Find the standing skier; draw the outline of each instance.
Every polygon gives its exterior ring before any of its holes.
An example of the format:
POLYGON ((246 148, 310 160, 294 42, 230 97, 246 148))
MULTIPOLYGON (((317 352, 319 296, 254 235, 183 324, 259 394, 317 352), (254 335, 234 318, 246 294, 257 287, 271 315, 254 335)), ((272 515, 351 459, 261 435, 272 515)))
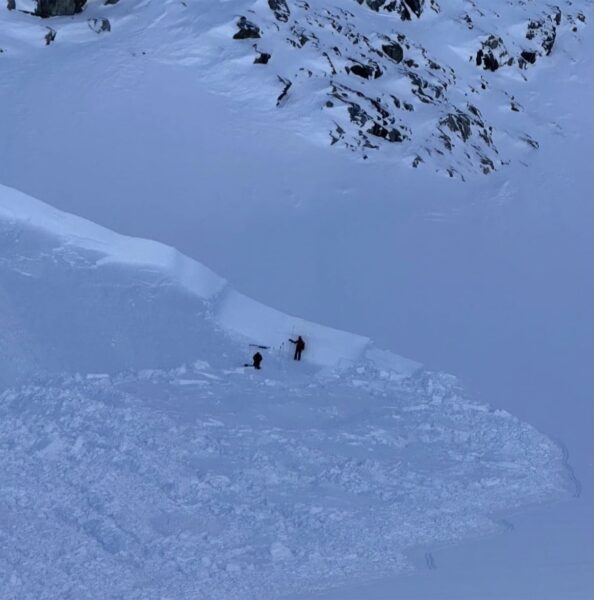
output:
POLYGON ((260 352, 256 352, 253 356, 253 363, 252 365, 254 368, 259 370, 261 368, 260 365, 262 361, 263 357, 261 353, 260 352))
POLYGON ((294 360, 299 361, 301 360, 301 356, 302 352, 305 348, 305 343, 302 337, 298 336, 297 340, 289 339, 291 343, 295 344, 295 347, 294 360))

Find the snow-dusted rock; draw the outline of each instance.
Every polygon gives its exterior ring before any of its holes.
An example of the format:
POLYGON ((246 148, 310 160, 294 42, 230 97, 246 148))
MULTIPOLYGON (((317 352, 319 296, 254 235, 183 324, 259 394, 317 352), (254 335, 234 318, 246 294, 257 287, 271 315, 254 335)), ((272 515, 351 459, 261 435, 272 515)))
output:
MULTIPOLYGON (((125 38, 127 27, 139 25, 151 34, 145 43, 152 60, 199 65, 196 73, 212 91, 233 96, 240 105, 275 108, 284 112, 284 120, 299 134, 321 143, 348 149, 369 160, 376 158, 430 169, 461 178, 496 171, 523 154, 527 146, 516 142, 537 136, 523 126, 503 126, 497 121, 503 106, 516 114, 532 91, 531 73, 542 61, 553 56, 559 43, 568 49, 586 21, 587 1, 567 2, 552 7, 544 0, 527 3, 513 0, 498 8, 486 0, 456 1, 442 5, 432 0, 356 0, 338 5, 328 0, 313 3, 291 0, 245 1, 217 4, 216 9, 200 3, 181 3, 171 0, 151 4, 134 0, 110 6, 108 22, 105 3, 86 6, 92 31, 106 32, 120 19, 125 38), (465 131, 454 144, 451 133, 452 118, 457 120, 456 131, 465 131), (511 94, 517 99, 513 104, 506 100, 511 94)), ((83 0, 44 1, 37 12, 45 16, 76 13, 84 6, 83 0)), ((75 20, 55 29, 63 45, 68 37, 60 31, 71 26, 78 44, 82 39, 75 20)))

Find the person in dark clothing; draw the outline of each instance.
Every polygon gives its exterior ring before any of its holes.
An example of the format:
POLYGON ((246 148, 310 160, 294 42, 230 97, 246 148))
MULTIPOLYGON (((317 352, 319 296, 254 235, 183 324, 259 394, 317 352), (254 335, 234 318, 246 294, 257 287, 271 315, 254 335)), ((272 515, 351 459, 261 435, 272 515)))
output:
POLYGON ((260 352, 256 352, 253 356, 253 365, 252 365, 254 368, 259 370, 261 368, 260 365, 262 361, 263 357, 260 352))
POLYGON ((291 339, 289 341, 294 344, 295 344, 295 347, 294 360, 300 361, 302 352, 305 348, 305 343, 302 337, 298 336, 299 337, 295 340, 291 339))

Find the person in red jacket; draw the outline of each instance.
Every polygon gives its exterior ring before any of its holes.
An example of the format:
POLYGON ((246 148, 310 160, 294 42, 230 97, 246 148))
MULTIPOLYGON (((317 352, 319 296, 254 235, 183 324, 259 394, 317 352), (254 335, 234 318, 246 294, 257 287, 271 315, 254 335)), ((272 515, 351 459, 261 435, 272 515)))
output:
POLYGON ((302 337, 298 336, 299 337, 295 340, 291 339, 289 341, 294 344, 295 344, 295 347, 294 360, 300 361, 302 352, 305 348, 305 343, 302 337))

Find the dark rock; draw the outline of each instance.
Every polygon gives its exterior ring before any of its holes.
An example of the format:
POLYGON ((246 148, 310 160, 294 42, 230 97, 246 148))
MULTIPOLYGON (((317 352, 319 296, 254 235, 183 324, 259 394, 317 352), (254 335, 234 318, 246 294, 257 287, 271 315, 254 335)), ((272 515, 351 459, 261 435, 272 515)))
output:
POLYGON ((421 77, 413 71, 408 71, 406 74, 411 83, 411 92, 422 102, 428 104, 435 103, 443 96, 445 89, 438 84, 431 83, 421 77))
POLYGON ((393 43, 383 45, 382 50, 387 56, 399 64, 403 59, 404 53, 402 48, 397 42, 391 42, 393 43))
POLYGON ((347 73, 352 73, 362 78, 367 79, 375 79, 379 78, 382 74, 381 70, 377 64, 371 64, 367 65, 359 64, 354 64, 349 67, 345 67, 347 73))
POLYGON ((362 108, 359 104, 354 103, 350 103, 348 107, 349 116, 352 123, 362 126, 369 120, 369 116, 362 108))
POLYGON ((344 138, 345 130, 337 124, 336 125, 335 130, 334 132, 330 132, 331 141, 331 145, 333 145, 344 138))
POLYGON ((276 19, 282 22, 287 22, 290 15, 290 10, 287 4, 286 0, 268 0, 268 4, 270 8, 274 13, 276 19))
POLYGON ((111 25, 109 20, 105 18, 97 19, 99 18, 93 18, 88 20, 88 24, 91 29, 98 34, 105 32, 111 32, 111 25))
POLYGON ((420 17, 423 11, 424 4, 424 0, 404 0, 405 4, 408 6, 415 16, 420 17))
POLYGON ((46 45, 47 46, 48 46, 55 41, 57 34, 57 33, 54 29, 47 27, 48 31, 46 35, 44 37, 46 45))
POLYGON ((105 0, 104 5, 114 5, 118 3, 120 1, 118 0, 105 0))
POLYGON ((560 23, 560 13, 555 13, 555 15, 547 18, 535 21, 530 21, 527 28, 526 38, 530 40, 537 40, 540 44, 543 50, 547 56, 551 54, 556 39, 557 31, 555 24, 558 19, 560 23))
POLYGON ((246 39, 253 39, 261 37, 260 32, 260 28, 256 25, 248 20, 243 16, 241 16, 237 23, 239 30, 233 35, 233 39, 239 40, 246 39))
POLYGON ((554 29, 546 35, 541 44, 544 51, 547 56, 551 54, 556 38, 556 30, 554 29))
POLYGON ((536 52, 530 51, 522 51, 521 54, 522 58, 526 61, 531 64, 534 64, 536 61, 536 52))
MULTIPOLYGON (((411 20, 411 13, 420 18, 423 12, 425 4, 425 0, 356 0, 360 5, 365 4, 372 10, 376 12, 394 12, 398 14, 403 21, 411 20)), ((432 7, 434 11, 439 12, 434 2, 432 2, 432 7)))
POLYGON ((7 9, 10 10, 14 10, 16 9, 16 5, 15 0, 7 0, 7 9))
POLYGON ((496 58, 493 55, 489 54, 483 57, 483 64, 485 69, 491 71, 496 71, 499 67, 499 63, 496 58))
POLYGON ((268 64, 269 61, 271 57, 271 53, 261 52, 257 51, 259 52, 258 56, 254 59, 254 64, 268 64))
POLYGON ((86 3, 86 0, 37 0, 37 8, 34 15, 44 18, 47 18, 57 16, 67 16, 76 14, 81 12, 86 3))
POLYGON ((390 142, 402 142, 404 138, 400 132, 395 128, 389 129, 375 122, 374 122, 371 128, 366 131, 374 136, 382 138, 390 142))
POLYGON ((490 158, 486 156, 482 156, 480 160, 481 160, 482 170, 485 175, 489 174, 490 173, 495 170, 495 166, 493 162, 490 158))
POLYGON ((458 134, 465 143, 469 139, 472 133, 470 118, 465 114, 461 112, 449 113, 445 118, 440 121, 440 125, 449 127, 448 128, 453 132, 458 134))
POLYGON ((301 27, 298 27, 294 25, 291 28, 292 37, 288 38, 289 43, 297 48, 301 48, 311 39, 305 34, 305 30, 301 27))
POLYGON ((534 149, 537 150, 539 147, 539 143, 528 135, 526 133, 524 137, 520 137, 520 139, 529 145, 534 149))
POLYGON ((277 76, 279 80, 283 85, 283 89, 277 98, 276 106, 279 107, 287 96, 290 88, 291 88, 292 84, 290 80, 277 76))
POLYGON ((513 96, 512 96, 510 100, 511 110, 514 112, 519 112, 522 110, 521 105, 517 102, 513 96))
POLYGON ((486 70, 495 71, 504 65, 511 65, 514 61, 513 57, 510 57, 504 44, 502 38, 492 35, 482 42, 482 47, 477 51, 476 58, 476 62, 477 66, 481 66, 486 70))

